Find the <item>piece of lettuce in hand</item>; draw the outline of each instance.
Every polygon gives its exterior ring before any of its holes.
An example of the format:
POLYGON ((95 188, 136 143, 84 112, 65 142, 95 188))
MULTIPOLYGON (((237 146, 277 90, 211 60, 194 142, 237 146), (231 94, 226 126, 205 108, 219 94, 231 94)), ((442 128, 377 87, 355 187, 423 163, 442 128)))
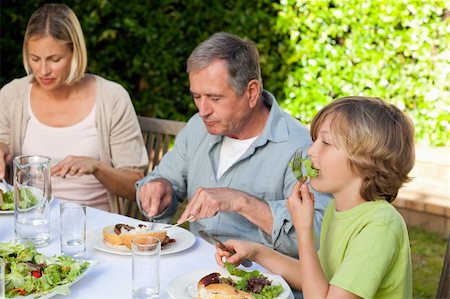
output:
POLYGON ((302 159, 303 164, 305 168, 306 174, 307 177, 312 178, 316 177, 318 174, 318 170, 316 169, 312 166, 312 161, 308 158, 304 158, 306 159, 302 159))
POLYGON ((293 160, 289 162, 289 167, 290 166, 295 177, 300 181, 305 181, 309 176, 309 178, 313 178, 317 176, 319 171, 312 166, 312 162, 307 156, 306 158, 294 157, 294 159, 293 160))

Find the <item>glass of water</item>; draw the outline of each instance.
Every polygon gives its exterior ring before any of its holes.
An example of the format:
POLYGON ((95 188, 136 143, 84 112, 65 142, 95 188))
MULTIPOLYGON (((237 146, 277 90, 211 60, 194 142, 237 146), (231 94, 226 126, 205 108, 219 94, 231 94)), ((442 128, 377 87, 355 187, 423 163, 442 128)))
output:
POLYGON ((159 239, 153 237, 144 236, 140 237, 135 237, 132 241, 132 299, 148 299, 159 298, 160 278, 159 274, 161 246, 161 243, 159 239))
POLYGON ((50 158, 41 156, 19 156, 14 159, 14 187, 15 191, 14 196, 14 220, 16 241, 23 244, 31 242, 37 247, 47 246, 50 238, 50 202, 52 195, 51 187, 50 164, 50 158))
POLYGON ((71 256, 77 259, 84 259, 86 252, 86 204, 79 204, 71 202, 60 202, 60 236, 61 254, 71 256))

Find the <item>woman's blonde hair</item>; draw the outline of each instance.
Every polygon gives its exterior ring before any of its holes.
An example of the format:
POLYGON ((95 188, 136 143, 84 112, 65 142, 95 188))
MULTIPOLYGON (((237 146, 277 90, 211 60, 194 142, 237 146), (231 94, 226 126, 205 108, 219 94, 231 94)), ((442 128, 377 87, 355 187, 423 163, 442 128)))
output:
POLYGON ((344 142, 343 146, 348 153, 350 170, 363 178, 363 183, 360 191, 361 197, 368 201, 382 199, 392 202, 397 196, 399 188, 411 179, 408 175, 414 165, 415 160, 414 137, 414 128, 410 119, 394 105, 389 104, 378 98, 352 96, 341 98, 324 107, 315 117, 312 122, 311 129, 312 140, 316 140, 320 127, 326 120, 330 120, 332 134, 341 136, 344 142))
POLYGON ((75 14, 67 5, 59 3, 60 4, 45 4, 32 14, 28 22, 25 34, 22 51, 23 55, 23 63, 27 74, 32 74, 28 59, 28 55, 27 44, 30 39, 34 37, 43 37, 50 36, 60 41, 64 41, 71 50, 73 54, 71 63, 70 72, 64 83, 71 84, 81 79, 85 73, 87 65, 87 51, 81 26, 75 14))

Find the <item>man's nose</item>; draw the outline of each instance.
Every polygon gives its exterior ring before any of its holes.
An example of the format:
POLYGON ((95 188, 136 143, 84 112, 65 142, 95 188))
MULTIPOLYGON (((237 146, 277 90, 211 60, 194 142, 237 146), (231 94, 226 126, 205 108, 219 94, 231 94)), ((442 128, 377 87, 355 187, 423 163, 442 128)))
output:
POLYGON ((199 111, 200 116, 206 116, 212 113, 211 105, 207 99, 202 97, 202 98, 198 103, 197 107, 199 111))

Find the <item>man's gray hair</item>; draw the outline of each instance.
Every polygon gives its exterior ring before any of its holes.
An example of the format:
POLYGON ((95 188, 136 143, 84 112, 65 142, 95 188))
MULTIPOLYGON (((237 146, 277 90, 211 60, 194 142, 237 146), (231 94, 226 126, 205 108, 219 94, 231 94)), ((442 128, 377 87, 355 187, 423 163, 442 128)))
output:
POLYGON ((262 80, 259 62, 259 56, 258 51, 254 43, 249 40, 241 38, 235 35, 223 32, 219 32, 214 34, 209 38, 198 45, 193 51, 187 61, 187 73, 195 72, 203 69, 216 60, 224 60, 228 68, 229 86, 235 91, 237 95, 242 96, 248 84, 252 80, 259 80, 262 91, 262 80))

